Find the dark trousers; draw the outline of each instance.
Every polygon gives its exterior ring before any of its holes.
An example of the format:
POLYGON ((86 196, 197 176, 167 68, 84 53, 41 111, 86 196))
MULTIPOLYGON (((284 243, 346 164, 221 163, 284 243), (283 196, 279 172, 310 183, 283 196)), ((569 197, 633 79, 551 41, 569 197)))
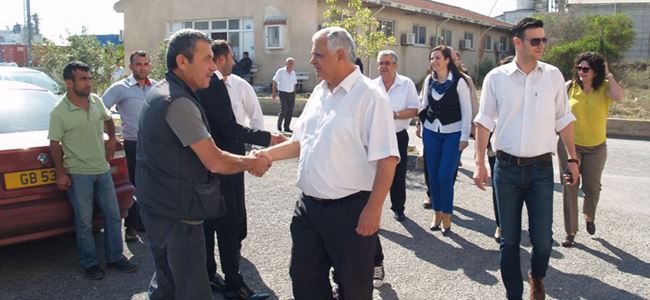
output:
POLYGON ((332 299, 332 291, 329 279, 329 271, 332 266, 336 270, 335 281, 339 283, 339 299, 371 299, 373 290, 373 258, 377 241, 377 234, 366 237, 357 234, 356 229, 359 217, 369 198, 369 192, 362 192, 337 200, 328 200, 320 201, 308 196, 303 195, 296 205, 290 227, 293 245, 290 268, 290 275, 292 279, 293 293, 296 300, 306 299, 311 300, 332 299))
POLYGON ((154 273, 148 289, 148 298, 154 300, 193 299, 212 299, 212 294, 207 276, 205 272, 205 244, 202 225, 191 225, 175 220, 160 218, 141 210, 142 219, 147 229, 147 240, 154 259, 154 273))
POLYGON ((390 191, 391 204, 391 209, 395 212, 404 212, 406 196, 406 190, 405 183, 407 170, 408 158, 407 154, 409 138, 407 130, 403 130, 396 133, 400 158, 400 162, 397 164, 393 180, 390 191))
POLYGON ((284 130, 290 129, 290 125, 293 115, 294 108, 295 102, 295 92, 289 93, 280 91, 279 94, 280 102, 281 106, 281 110, 278 116, 277 126, 279 130, 282 126, 282 122, 284 121, 284 127, 283 125, 284 130))
MULTIPOLYGON (((135 175, 136 163, 137 141, 124 140, 123 143, 127 161, 128 172, 130 181, 135 187, 136 185, 135 175)), ((124 221, 124 226, 127 228, 132 228, 143 229, 142 222, 139 215, 139 205, 137 201, 133 201, 133 203, 128 212, 128 214, 124 221)))
POLYGON ((499 217, 497 201, 495 185, 494 178, 494 167, 496 160, 496 156, 488 156, 488 160, 489 164, 491 177, 492 195, 493 206, 495 218, 495 221, 498 228, 499 226, 499 217))
POLYGON ((241 181, 237 180, 221 180, 221 192, 227 208, 226 214, 222 217, 204 221, 204 229, 206 253, 206 265, 208 277, 212 280, 217 270, 217 265, 214 254, 215 238, 215 231, 217 235, 217 241, 220 257, 221 267, 224 274, 227 290, 234 290, 239 289, 243 284, 243 278, 239 272, 241 241, 247 236, 245 204, 245 188, 243 178, 244 174, 241 172, 241 181))
POLYGON ((422 151, 423 163, 423 169, 424 175, 427 191, 426 190, 427 197, 431 200, 430 194, 431 196, 430 189, 429 174, 428 170, 426 154, 426 148, 423 147, 422 151))
POLYGON ((383 250, 379 237, 377 238, 376 249, 374 259, 374 265, 375 267, 382 266, 383 264, 384 257, 383 250))

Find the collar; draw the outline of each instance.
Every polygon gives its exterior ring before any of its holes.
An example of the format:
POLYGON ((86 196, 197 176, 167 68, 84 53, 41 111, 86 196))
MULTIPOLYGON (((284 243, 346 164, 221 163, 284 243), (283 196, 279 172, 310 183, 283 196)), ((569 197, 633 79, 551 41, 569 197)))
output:
POLYGON ((223 75, 219 70, 215 70, 214 73, 219 79, 220 80, 224 80, 224 76, 223 75))
MULTIPOLYGON (((357 81, 362 77, 362 75, 359 69, 355 67, 355 70, 351 73, 333 89, 332 90, 332 94, 334 94, 341 88, 342 88, 347 92, 345 93, 349 93, 352 88, 357 81)), ((325 86, 327 89, 327 83, 328 82, 324 81, 325 86)))
MULTIPOLYGON (((83 110, 81 108, 73 104, 69 99, 67 94, 69 93, 67 92, 63 95, 62 100, 65 104, 66 104, 69 111, 79 110, 83 110)), ((90 106, 95 103, 94 97, 92 97, 93 94, 91 93, 87 98, 89 102, 89 106, 90 106)))
MULTIPOLYGON (((526 74, 521 70, 520 70, 516 63, 516 57, 512 62, 505 65, 503 67, 508 75, 511 75, 518 71, 522 73, 522 74, 526 74)), ((534 70, 544 71, 541 64, 540 61, 537 61, 534 70)))
MULTIPOLYGON (((134 77, 132 73, 130 76, 123 80, 130 86, 133 86, 138 84, 137 79, 136 81, 134 77)), ((149 77, 147 77, 145 81, 145 86, 151 86, 152 84, 149 77)))

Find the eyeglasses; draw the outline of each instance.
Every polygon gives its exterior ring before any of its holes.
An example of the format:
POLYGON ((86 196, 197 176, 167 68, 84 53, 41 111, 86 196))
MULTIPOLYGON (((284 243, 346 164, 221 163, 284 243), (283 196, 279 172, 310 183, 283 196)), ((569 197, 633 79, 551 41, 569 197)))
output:
POLYGON ((385 61, 378 62, 378 65, 383 66, 389 66, 393 64, 393 62, 386 61, 385 61))
POLYGON ((543 37, 545 38, 540 38, 524 39, 527 40, 530 42, 531 46, 538 46, 543 42, 545 45, 547 42, 547 38, 543 37))
POLYGON ((584 67, 577 65, 575 67, 578 72, 588 73, 591 69, 590 67, 584 67))

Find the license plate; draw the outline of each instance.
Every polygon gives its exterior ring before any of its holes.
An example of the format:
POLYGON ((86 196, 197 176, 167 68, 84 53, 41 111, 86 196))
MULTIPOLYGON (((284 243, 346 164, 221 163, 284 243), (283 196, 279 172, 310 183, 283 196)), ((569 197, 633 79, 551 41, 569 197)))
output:
POLYGON ((6 189, 8 190, 22 188, 38 186, 44 185, 51 184, 56 182, 56 173, 54 168, 49 168, 45 169, 41 169, 18 172, 8 173, 4 175, 6 189))

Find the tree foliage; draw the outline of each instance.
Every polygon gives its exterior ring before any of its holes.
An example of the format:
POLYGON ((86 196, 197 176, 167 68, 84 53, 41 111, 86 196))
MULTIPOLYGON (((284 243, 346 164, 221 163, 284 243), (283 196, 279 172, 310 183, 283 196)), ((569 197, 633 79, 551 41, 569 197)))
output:
POLYGON ((83 62, 90 66, 93 79, 93 92, 100 94, 108 87, 112 84, 111 77, 116 59, 124 59, 124 52, 122 47, 118 47, 110 43, 102 46, 94 35, 88 35, 84 29, 80 35, 71 35, 67 37, 68 46, 60 46, 55 44, 51 41, 44 39, 42 44, 38 46, 39 51, 34 52, 40 62, 39 68, 65 87, 63 76, 63 69, 66 64, 75 60, 83 62))
POLYGON ((166 64, 166 53, 168 44, 168 40, 163 40, 158 47, 157 53, 152 57, 153 63, 153 67, 149 77, 159 80, 164 78, 167 71, 166 64))
MULTIPOLYGON (((356 55, 361 58, 365 58, 368 63, 370 58, 374 58, 380 50, 386 49, 390 45, 395 44, 395 38, 392 36, 386 36, 381 29, 379 21, 373 16, 373 12, 363 5, 363 0, 348 0, 346 8, 339 7, 336 0, 326 0, 326 4, 330 6, 323 14, 324 18, 330 20, 322 24, 326 27, 338 26, 346 29, 351 35, 357 46, 356 55)), ((365 68, 370 74, 370 68, 365 68)))
POLYGON ((624 14, 618 14, 607 16, 578 16, 570 14, 547 14, 542 16, 545 24, 545 35, 550 38, 548 47, 544 55, 543 60, 556 66, 563 72, 565 78, 569 78, 572 71, 574 58, 580 53, 588 51, 596 51, 602 53, 610 63, 616 62, 622 58, 624 52, 628 50, 634 42, 634 31, 632 27, 632 20, 624 14))

